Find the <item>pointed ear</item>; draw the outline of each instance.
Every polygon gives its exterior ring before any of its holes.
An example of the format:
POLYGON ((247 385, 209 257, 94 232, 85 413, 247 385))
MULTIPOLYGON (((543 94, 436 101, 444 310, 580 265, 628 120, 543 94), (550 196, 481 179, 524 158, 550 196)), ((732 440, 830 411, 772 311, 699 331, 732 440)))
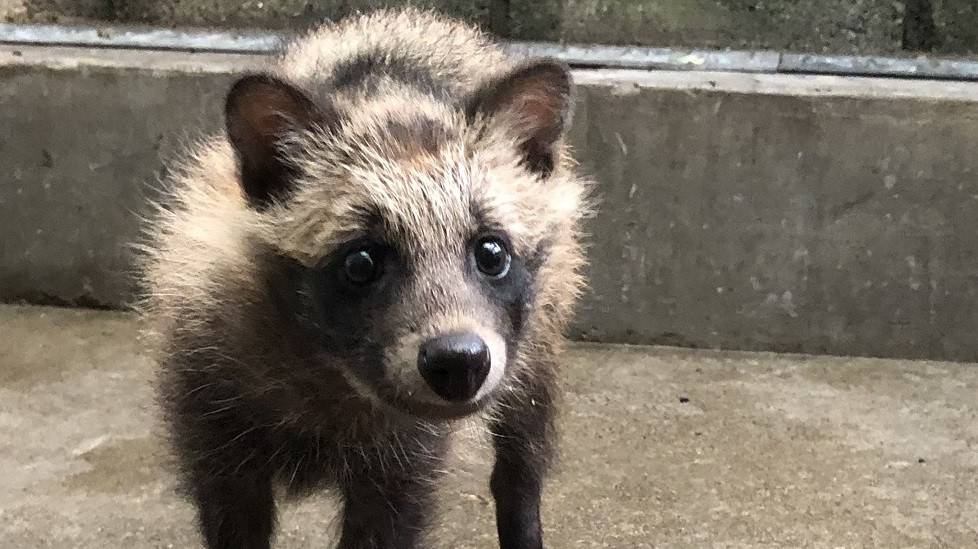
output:
POLYGON ((309 129, 315 126, 328 127, 335 123, 337 116, 331 106, 319 107, 299 89, 275 77, 263 73, 243 76, 231 88, 226 98, 225 111, 227 136, 236 153, 239 165, 241 185, 250 203, 259 210, 267 206, 275 199, 285 197, 290 190, 296 167, 289 161, 283 148, 283 139, 290 133, 309 129))
POLYGON ((505 124, 518 139, 524 162, 528 169, 545 177, 553 171, 556 163, 556 145, 569 125, 571 116, 573 85, 569 70, 564 64, 553 61, 545 60, 524 65, 499 78, 484 85, 470 97, 466 106, 466 113, 471 121, 481 116, 487 119, 505 117, 505 124))

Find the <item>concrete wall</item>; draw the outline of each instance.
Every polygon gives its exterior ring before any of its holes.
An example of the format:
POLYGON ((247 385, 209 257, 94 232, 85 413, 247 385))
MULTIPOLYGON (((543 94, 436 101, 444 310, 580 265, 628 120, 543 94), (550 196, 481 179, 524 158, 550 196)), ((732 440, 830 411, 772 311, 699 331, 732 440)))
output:
POLYGON ((740 0, 596 0, 584 1, 562 0, 545 0, 538 2, 513 2, 513 26, 511 34, 514 38, 557 40, 572 42, 638 44, 657 46, 677 46, 764 49, 843 53, 891 53, 901 50, 902 18, 900 4, 886 0, 819 0, 810 2, 788 1, 761 2, 740 0))
POLYGON ((583 94, 574 138, 601 186, 605 206, 591 227, 595 244, 591 252, 593 293, 585 303, 578 326, 583 337, 604 341, 651 342, 706 347, 964 359, 978 357, 978 320, 973 313, 978 291, 978 164, 974 150, 978 132, 978 102, 941 100, 925 95, 895 98, 895 83, 854 82, 853 94, 824 95, 813 80, 796 81, 802 89, 778 88, 769 95, 756 89, 696 89, 658 84, 648 89, 641 84, 658 79, 653 72, 636 84, 624 76, 620 87, 588 86, 583 94))
POLYGON ((149 24, 169 26, 178 25, 227 27, 257 27, 278 29, 301 27, 327 19, 338 19, 359 10, 369 10, 383 7, 409 4, 435 10, 471 21, 486 28, 490 27, 490 6, 493 0, 412 0, 408 1, 370 0, 252 0, 248 1, 232 0, 0 0, 0 15, 14 22, 59 22, 96 21, 149 24))
POLYGON ((943 53, 978 53, 978 3, 973 0, 936 0, 934 8, 935 30, 932 50, 943 53))
POLYGON ((905 50, 945 53, 975 53, 978 49, 978 8, 974 0, 633 0, 195 0, 0 0, 0 16, 12 21, 69 21, 86 20, 174 25, 286 28, 301 27, 317 21, 341 17, 354 11, 409 3, 439 10, 471 21, 501 36, 514 39, 642 45, 765 49, 838 53, 890 54, 905 50))
MULTIPOLYGON (((579 71, 581 90, 572 136, 586 171, 595 176, 603 205, 589 227, 592 291, 586 296, 573 332, 576 337, 593 340, 761 350, 974 360, 978 354, 978 316, 972 311, 978 295, 978 114, 978 84, 766 75, 624 71, 579 71)), ((0 299, 120 306, 131 297, 131 253, 125 245, 137 236, 139 217, 167 158, 200 130, 218 128, 221 99, 234 72, 254 65, 254 57, 0 47, 0 276, 0 299)))
MULTIPOLYGON (((97 58, 74 69, 48 65, 14 64, 0 65, 0 163, 4 168, 0 173, 0 299, 113 307, 122 305, 132 294, 130 245, 138 234, 139 223, 154 183, 163 176, 162 158, 171 158, 199 127, 216 129, 218 107, 230 77, 226 74, 204 74, 191 70, 156 73, 150 68, 108 68, 97 58)), ((4 49, 1 54, 4 61, 23 59, 10 56, 14 50, 4 49)))

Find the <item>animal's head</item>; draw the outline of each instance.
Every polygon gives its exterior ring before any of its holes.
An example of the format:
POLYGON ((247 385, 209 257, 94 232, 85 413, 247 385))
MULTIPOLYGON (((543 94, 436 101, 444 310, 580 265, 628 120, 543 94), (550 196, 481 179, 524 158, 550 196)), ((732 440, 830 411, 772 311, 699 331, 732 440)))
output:
POLYGON ((558 63, 538 62, 521 66, 482 84, 474 93, 449 101, 399 88, 357 99, 305 89, 269 75, 247 75, 233 86, 226 103, 227 132, 238 161, 240 182, 246 199, 261 221, 261 235, 286 277, 270 277, 286 311, 306 327, 323 365, 338 369, 361 394, 417 416, 453 417, 472 413, 532 374, 532 347, 555 343, 580 283, 577 225, 584 207, 585 187, 572 175, 562 141, 570 117, 572 85, 568 70, 558 63))

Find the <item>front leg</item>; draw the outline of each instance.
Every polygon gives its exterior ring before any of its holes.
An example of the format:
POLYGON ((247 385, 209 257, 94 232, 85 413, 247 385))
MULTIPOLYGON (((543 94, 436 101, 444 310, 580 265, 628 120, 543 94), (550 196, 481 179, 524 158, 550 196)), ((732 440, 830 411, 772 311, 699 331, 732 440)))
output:
POLYGON ((426 526, 431 504, 430 488, 413 483, 375 484, 369 480, 356 482, 344 489, 344 515, 341 538, 337 549, 414 549, 426 526))
POLYGON ((532 396, 523 395, 519 402, 505 403, 503 417, 492 425, 496 461, 491 477, 490 486, 496 505, 497 530, 501 549, 543 549, 540 505, 543 483, 551 458, 555 435, 552 418, 553 403, 549 390, 539 389, 532 392, 532 396))
POLYGON ((224 477, 199 478, 192 487, 193 496, 197 507, 199 524, 208 549, 269 549, 275 523, 275 509, 270 479, 247 476, 224 477))
MULTIPOLYGON (((341 483, 340 488, 344 503, 342 533, 337 549, 413 549, 420 546, 433 504, 433 490, 441 469, 441 448, 430 454, 417 453, 408 459, 412 452, 408 450, 398 457, 379 455, 379 461, 372 459, 366 463, 360 463, 353 468, 354 473, 341 483)), ((431 442, 429 448, 438 448, 437 442, 431 442)))

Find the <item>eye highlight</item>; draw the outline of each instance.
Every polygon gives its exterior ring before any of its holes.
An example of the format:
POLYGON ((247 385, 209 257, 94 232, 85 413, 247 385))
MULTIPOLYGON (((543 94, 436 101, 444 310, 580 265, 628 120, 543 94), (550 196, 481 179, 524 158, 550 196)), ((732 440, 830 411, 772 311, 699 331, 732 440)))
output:
POLYGON ((486 235, 477 239, 473 247, 472 253, 477 267, 482 274, 490 278, 497 279, 505 277, 509 270, 511 262, 511 255, 506 244, 500 237, 493 235, 486 235))
POLYGON ((349 282, 355 285, 360 286, 368 284, 378 279, 381 273, 381 252, 378 248, 372 247, 364 247, 353 251, 346 255, 343 264, 343 275, 349 282))

